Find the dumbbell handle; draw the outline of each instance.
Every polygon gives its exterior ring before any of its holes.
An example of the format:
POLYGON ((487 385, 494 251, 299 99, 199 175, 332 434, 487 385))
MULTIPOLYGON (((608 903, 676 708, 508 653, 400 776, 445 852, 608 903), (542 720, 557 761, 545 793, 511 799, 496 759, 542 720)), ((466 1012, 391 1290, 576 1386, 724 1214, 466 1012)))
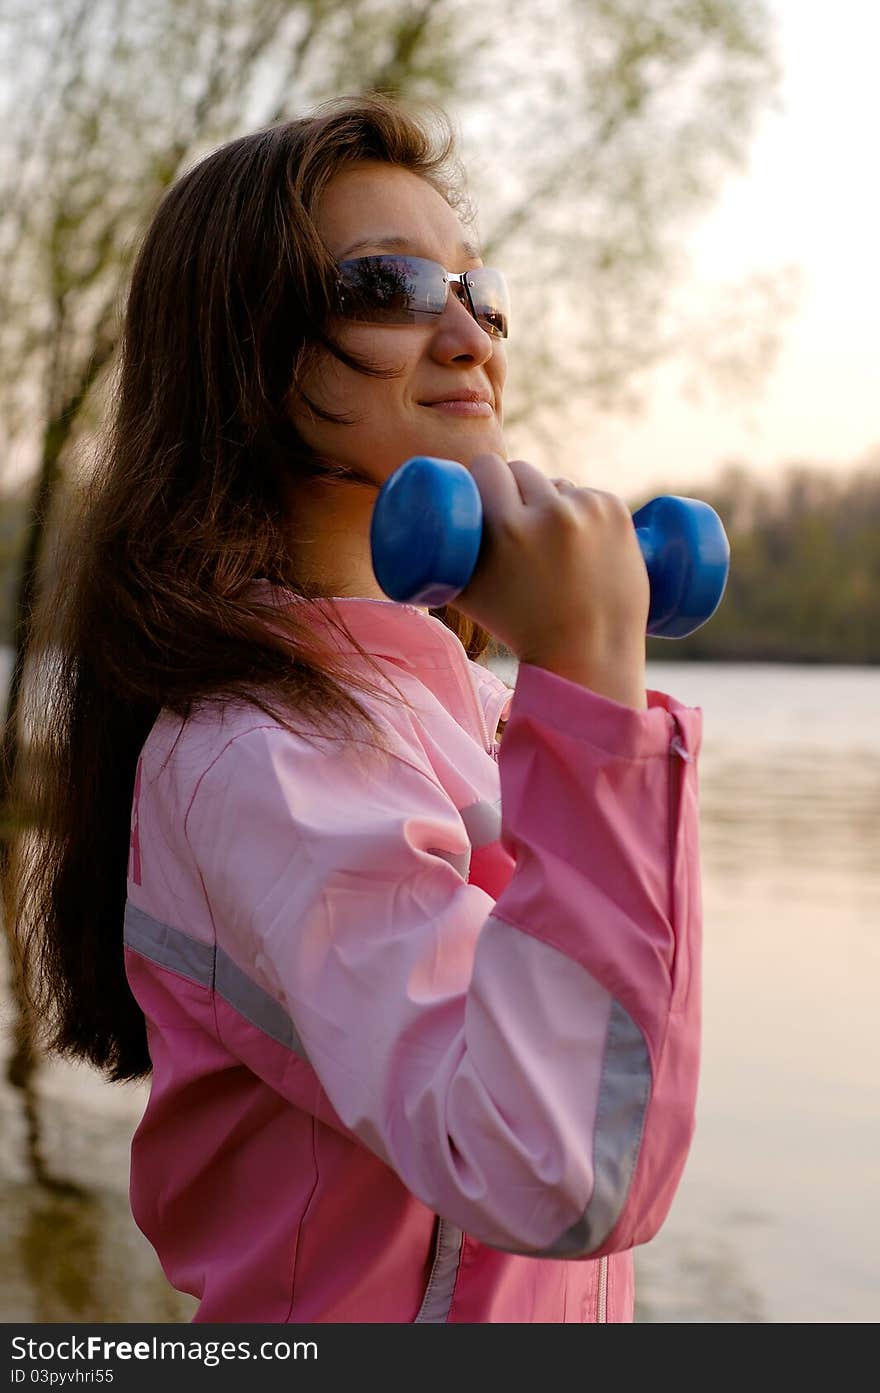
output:
MULTIPOLYGON (((393 600, 436 608, 451 602, 468 584, 478 561, 483 532, 482 501, 474 478, 459 462, 425 456, 412 457, 385 481, 378 495, 371 522, 372 566, 382 590, 393 600)), ((632 516, 652 590, 646 633, 656 637, 683 638, 705 623, 718 608, 729 572, 729 544, 719 516, 706 502, 665 494, 650 501, 632 516)))

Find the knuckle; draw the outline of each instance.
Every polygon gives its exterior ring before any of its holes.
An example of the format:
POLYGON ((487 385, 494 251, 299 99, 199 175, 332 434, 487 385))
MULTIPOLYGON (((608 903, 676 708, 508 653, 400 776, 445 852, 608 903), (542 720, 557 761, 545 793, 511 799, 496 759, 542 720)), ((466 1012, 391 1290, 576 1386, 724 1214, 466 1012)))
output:
POLYGON ((583 487, 568 496, 573 504, 577 508, 580 515, 588 519, 595 518, 601 515, 602 510, 601 495, 594 489, 583 487))
POLYGON ((624 500, 618 495, 609 491, 601 490, 595 490, 596 509, 599 514, 611 524, 619 524, 625 520, 629 521, 631 516, 630 512, 624 500))
POLYGON ((616 494, 608 492, 607 496, 608 506, 610 514, 615 517, 628 520, 630 516, 629 510, 623 498, 616 494))
POLYGON ((582 510, 575 495, 559 494, 553 505, 553 512, 558 523, 566 534, 580 531, 583 524, 582 510))
POLYGON ((503 540, 507 542, 519 545, 523 542, 525 536, 522 517, 518 512, 506 511, 497 520, 497 530, 503 540))

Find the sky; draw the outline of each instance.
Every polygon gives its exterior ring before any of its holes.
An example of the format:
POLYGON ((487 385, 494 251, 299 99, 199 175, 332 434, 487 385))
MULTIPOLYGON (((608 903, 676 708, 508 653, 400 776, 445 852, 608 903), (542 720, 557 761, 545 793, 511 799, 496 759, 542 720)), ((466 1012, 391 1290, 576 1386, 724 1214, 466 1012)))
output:
POLYGON ((711 478, 725 461, 740 460, 768 480, 792 461, 813 462, 844 472, 880 446, 880 99, 876 72, 880 43, 880 4, 867 0, 774 0, 782 75, 781 109, 767 114, 758 125, 745 172, 729 179, 715 205, 690 238, 691 274, 696 285, 733 281, 751 272, 796 266, 799 285, 794 311, 785 322, 780 353, 758 391, 747 400, 690 402, 681 394, 681 370, 664 369, 652 377, 646 405, 638 418, 606 420, 594 431, 567 473, 577 482, 632 495, 650 487, 711 478))

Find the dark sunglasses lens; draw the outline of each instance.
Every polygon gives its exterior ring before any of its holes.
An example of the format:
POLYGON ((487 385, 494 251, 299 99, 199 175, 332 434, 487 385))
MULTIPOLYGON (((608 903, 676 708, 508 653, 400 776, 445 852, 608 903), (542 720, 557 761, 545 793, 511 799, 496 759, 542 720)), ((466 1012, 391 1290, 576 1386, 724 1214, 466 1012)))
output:
MULTIPOLYGON (((337 307, 346 318, 370 323, 405 324, 429 322, 443 312, 447 301, 448 285, 443 267, 430 260, 412 257, 377 256, 356 258, 340 262, 337 307)), ((491 268, 480 268, 467 274, 467 284, 477 320, 493 337, 508 337, 509 295, 506 281, 502 273, 491 268)))
POLYGON ((492 268, 479 268, 467 274, 467 285, 472 300, 477 321, 493 336, 507 338, 509 327, 509 291, 503 273, 492 268))
POLYGON ((442 268, 430 261, 418 258, 384 256, 359 258, 339 263, 340 309, 348 318, 374 323, 406 324, 419 322, 442 313, 446 302, 447 290, 442 268))

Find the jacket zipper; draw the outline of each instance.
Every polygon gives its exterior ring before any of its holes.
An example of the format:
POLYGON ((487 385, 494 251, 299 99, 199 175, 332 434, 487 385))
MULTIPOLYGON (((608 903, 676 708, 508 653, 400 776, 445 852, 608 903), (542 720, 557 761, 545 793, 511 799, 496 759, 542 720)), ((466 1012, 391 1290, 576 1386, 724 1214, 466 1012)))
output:
POLYGON ((608 1257, 604 1256, 600 1261, 598 1284, 597 1317, 597 1323, 607 1323, 607 1273, 608 1257))
MULTIPOLYGON (((684 732, 677 716, 672 715, 674 729, 669 748, 670 756, 675 756, 673 768, 669 775, 668 818, 670 831, 669 862, 670 893, 674 902, 676 870, 678 854, 678 834, 676 830, 686 783, 686 764, 693 764, 693 756, 687 749, 683 739, 684 732)), ((676 933, 673 939, 673 951, 670 969, 673 986, 673 1004, 677 1004, 678 964, 679 937, 676 933)), ((670 916, 674 913, 672 901, 669 908, 670 916)))

